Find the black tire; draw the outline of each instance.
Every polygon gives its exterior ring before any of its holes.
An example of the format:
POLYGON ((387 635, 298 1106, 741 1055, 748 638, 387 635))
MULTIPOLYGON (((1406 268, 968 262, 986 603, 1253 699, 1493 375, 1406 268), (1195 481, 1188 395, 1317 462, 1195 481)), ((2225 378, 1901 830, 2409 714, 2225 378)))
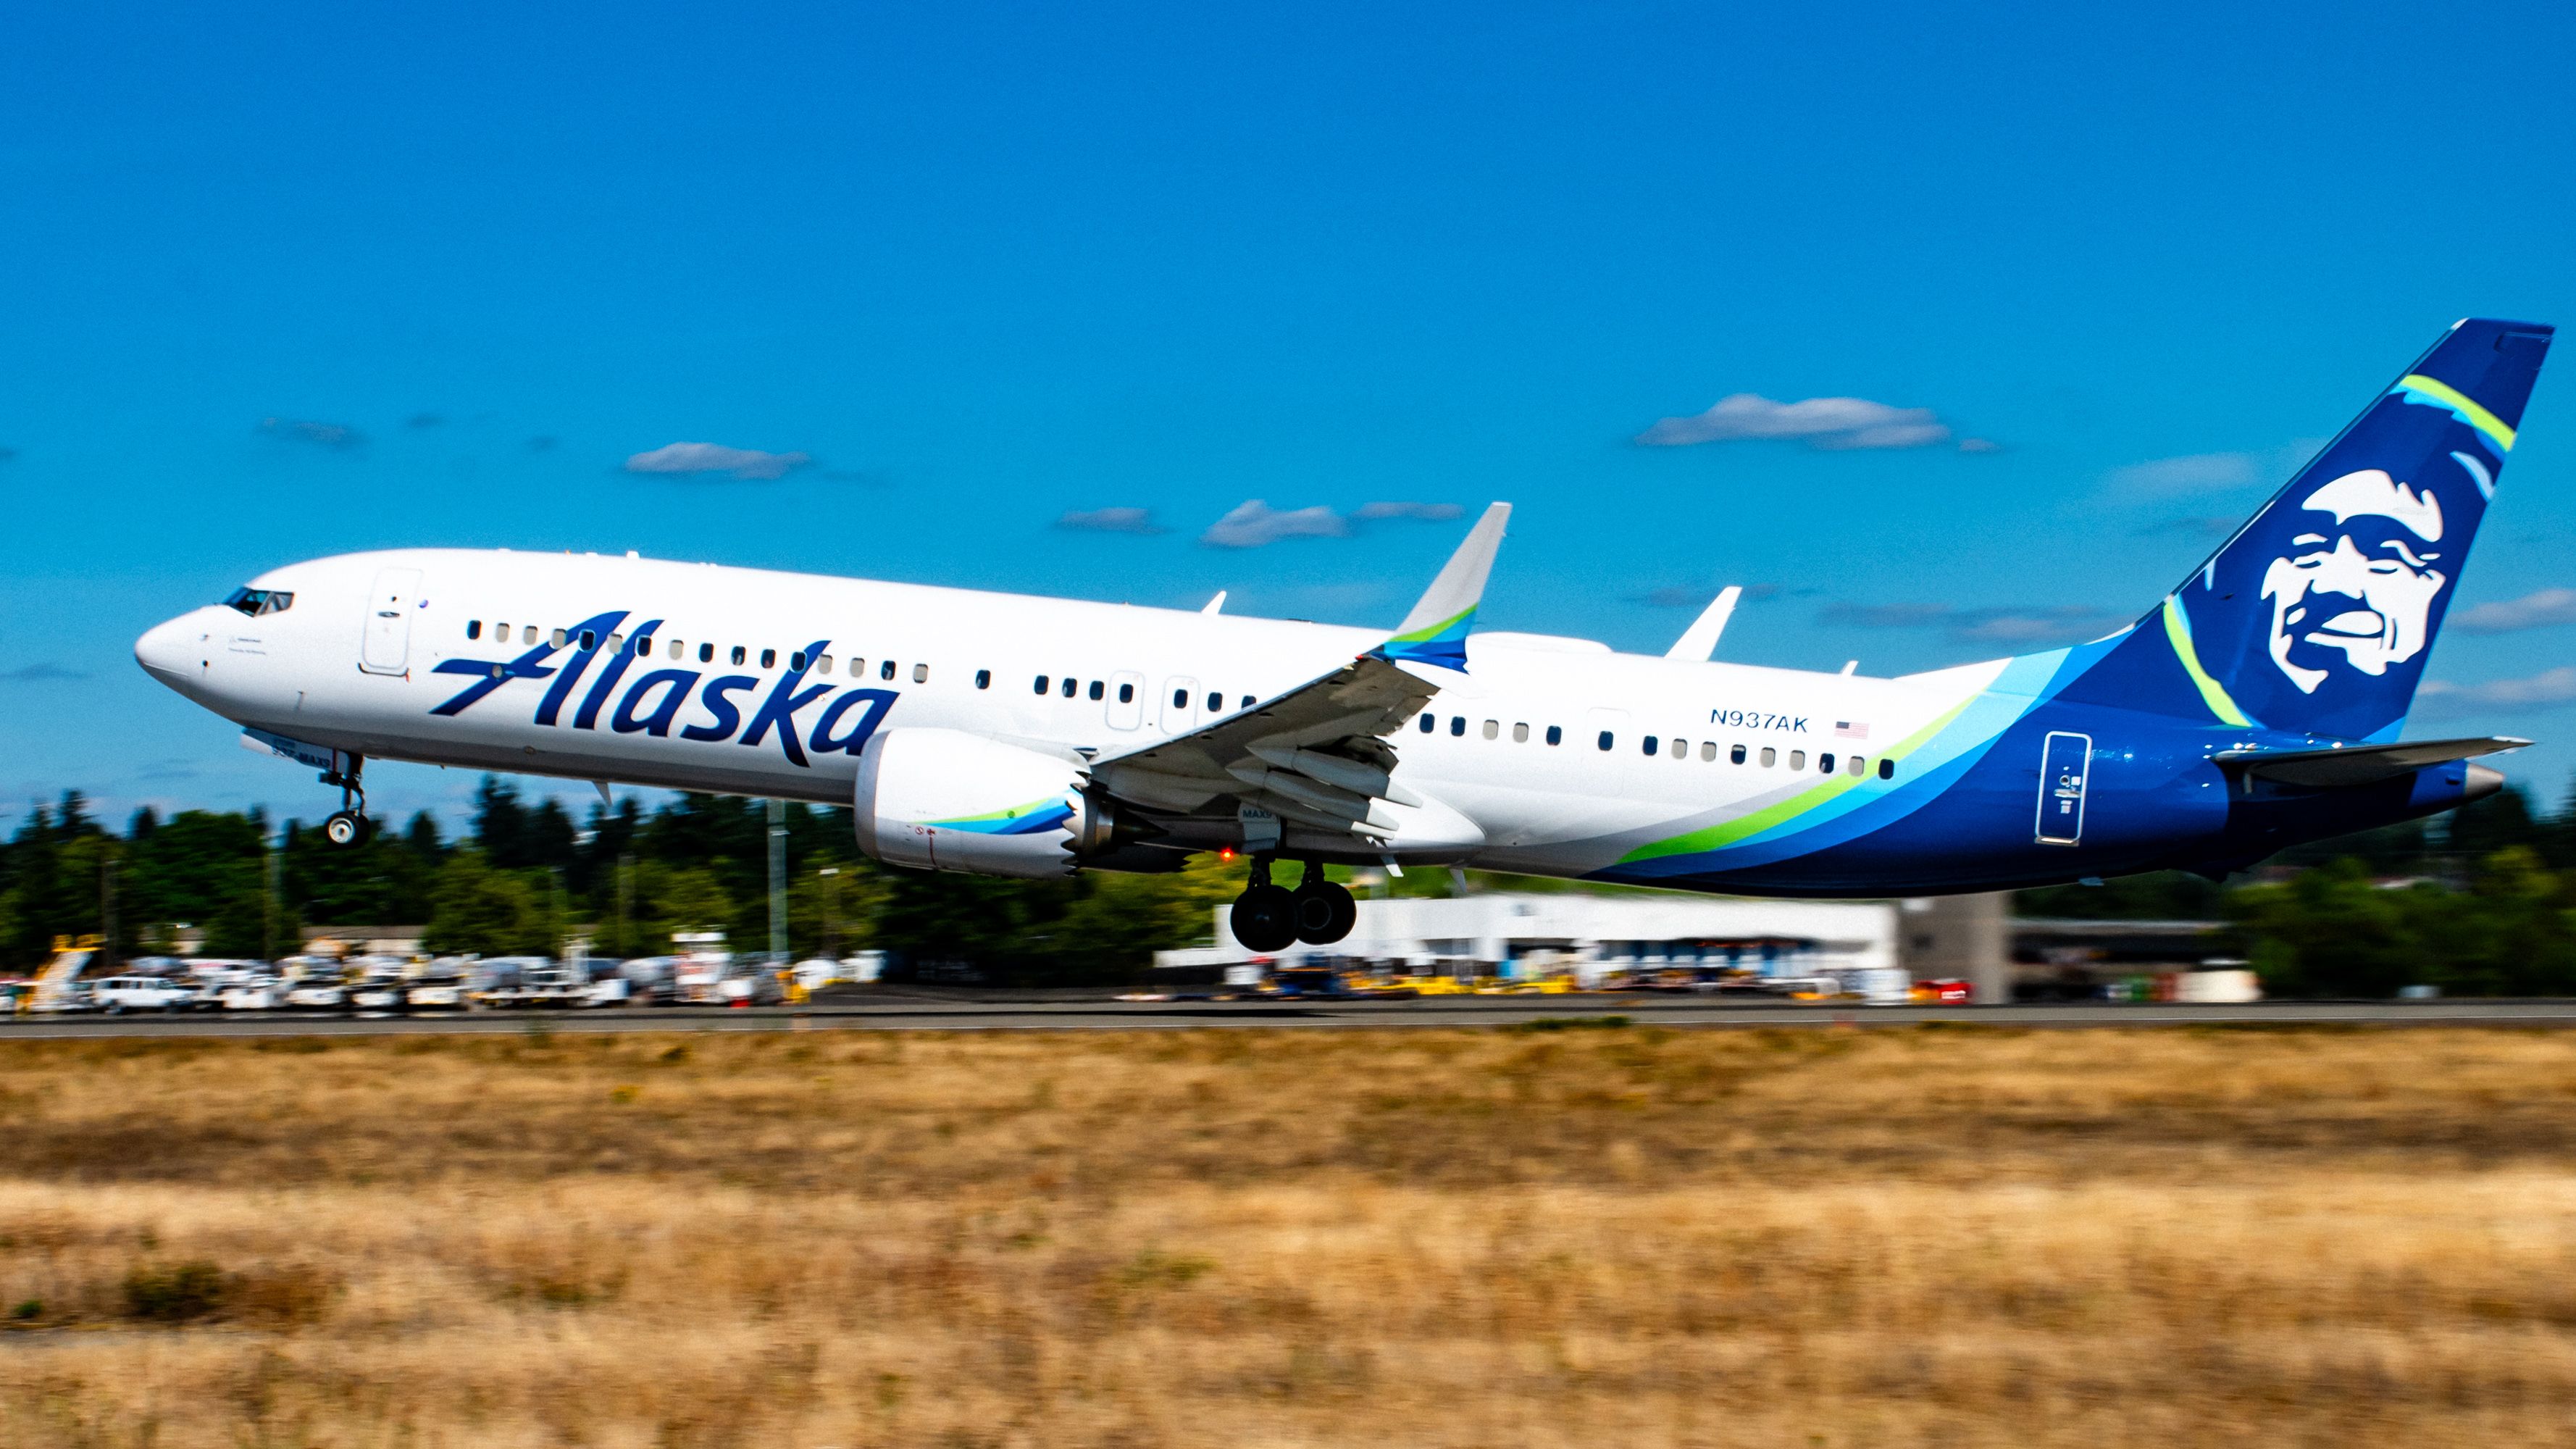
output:
POLYGON ((1293 897, 1288 890, 1274 885, 1256 885, 1246 889, 1233 906, 1229 921, 1237 940, 1248 950, 1262 954, 1274 953, 1294 944, 1297 938, 1293 897))
POLYGON ((361 843, 366 834, 364 818, 351 811, 338 811, 327 817, 323 830, 326 840, 335 847, 351 848, 361 843))
POLYGON ((1356 903, 1347 889, 1337 883, 1318 881, 1300 887, 1292 897, 1296 939, 1311 945, 1330 945, 1348 936, 1356 921, 1356 903))

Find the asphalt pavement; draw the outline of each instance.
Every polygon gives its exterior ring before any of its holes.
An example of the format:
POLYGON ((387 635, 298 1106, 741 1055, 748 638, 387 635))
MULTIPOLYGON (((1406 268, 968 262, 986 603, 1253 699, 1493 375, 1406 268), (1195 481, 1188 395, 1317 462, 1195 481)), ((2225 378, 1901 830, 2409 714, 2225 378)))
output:
POLYGON ((1213 1028, 1492 1027, 1619 1016, 1641 1025, 1699 1028, 1758 1028, 1910 1026, 1934 1022, 1995 1027, 2348 1026, 2576 1027, 2576 1000, 2443 1000, 2423 1002, 2271 1002, 2235 1005, 2086 1003, 1932 1007, 1720 1002, 1691 997, 1585 996, 1204 1002, 876 1000, 795 1007, 476 1011, 376 1017, 294 1012, 193 1014, 177 1016, 28 1016, 0 1019, 0 1040, 168 1037, 352 1036, 436 1033, 865 1030, 1164 1030, 1213 1028))

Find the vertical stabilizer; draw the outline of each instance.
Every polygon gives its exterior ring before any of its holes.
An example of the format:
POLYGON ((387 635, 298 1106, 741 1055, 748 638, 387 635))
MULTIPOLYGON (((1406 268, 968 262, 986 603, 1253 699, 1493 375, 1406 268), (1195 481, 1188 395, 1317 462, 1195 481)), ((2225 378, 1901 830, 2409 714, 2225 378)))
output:
POLYGON ((2147 696, 2123 701, 2248 726, 2348 739, 2391 738, 2402 724, 2502 469, 2551 338, 2549 326, 2471 318, 2457 324, 2161 604, 2104 664, 2113 680, 2147 696), (2174 666, 2187 684, 2173 689, 2174 666))

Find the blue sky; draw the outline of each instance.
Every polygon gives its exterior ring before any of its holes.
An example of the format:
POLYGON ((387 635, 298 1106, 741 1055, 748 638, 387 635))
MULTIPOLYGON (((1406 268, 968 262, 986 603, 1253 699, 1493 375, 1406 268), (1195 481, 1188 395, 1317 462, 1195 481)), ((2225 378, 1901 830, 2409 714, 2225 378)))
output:
MULTIPOLYGON (((134 635, 280 561, 398 543, 593 549, 1194 606, 1225 587, 1235 610, 1391 625, 1463 525, 1350 515, 1368 503, 1518 506, 1485 620, 1659 651, 1719 583, 1755 585, 1723 652, 1747 662, 1893 673, 2041 646, 2142 612, 2296 465, 2455 317, 2576 318, 2576 99, 2566 7, 2229 7, 2148 14, 1850 7, 1819 16, 1681 7, 665 8, 560 6, 415 10, 70 6, 18 15, 0 55, 0 265, 0 490, 15 567, 0 582, 0 829, 68 785, 108 803, 329 808, 304 772, 235 750, 230 728, 146 681, 129 659, 134 635), (1875 448, 1760 439, 1644 447, 1640 433, 1733 396, 1864 399, 1899 411, 1875 448), (779 478, 627 471, 625 460, 683 441, 789 456, 779 478), (1339 533, 1229 549, 1202 536, 1252 499, 1339 533), (1065 515, 1142 508, 1157 532, 1061 527, 1065 515)), ((2576 583, 2576 385, 2546 372, 2453 613, 2488 604, 2498 633, 2444 632, 2429 676, 2455 688, 2413 731, 2575 736, 2576 600, 2532 596, 2576 583)), ((456 811, 470 779, 381 764, 373 803, 456 811)), ((2513 766, 2555 798, 2576 752, 2553 742, 2513 766)))

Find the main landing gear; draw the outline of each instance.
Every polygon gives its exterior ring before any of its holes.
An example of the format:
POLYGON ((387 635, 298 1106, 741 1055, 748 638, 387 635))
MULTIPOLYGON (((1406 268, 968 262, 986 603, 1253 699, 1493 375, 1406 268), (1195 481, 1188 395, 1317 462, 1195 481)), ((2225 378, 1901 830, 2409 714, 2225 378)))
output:
POLYGON ((1281 951, 1296 942, 1326 946, 1346 938, 1356 922, 1356 903, 1347 889, 1326 879, 1320 863, 1307 860, 1301 881, 1293 892, 1271 882, 1271 860, 1256 856, 1251 865, 1250 883, 1231 909, 1230 923, 1235 937, 1246 949, 1263 954, 1281 951))
POLYGON ((322 784, 339 787, 342 793, 341 809, 328 816, 322 827, 326 840, 335 847, 352 848, 366 839, 367 828, 361 779, 363 756, 351 755, 346 773, 327 771, 318 776, 322 784))

